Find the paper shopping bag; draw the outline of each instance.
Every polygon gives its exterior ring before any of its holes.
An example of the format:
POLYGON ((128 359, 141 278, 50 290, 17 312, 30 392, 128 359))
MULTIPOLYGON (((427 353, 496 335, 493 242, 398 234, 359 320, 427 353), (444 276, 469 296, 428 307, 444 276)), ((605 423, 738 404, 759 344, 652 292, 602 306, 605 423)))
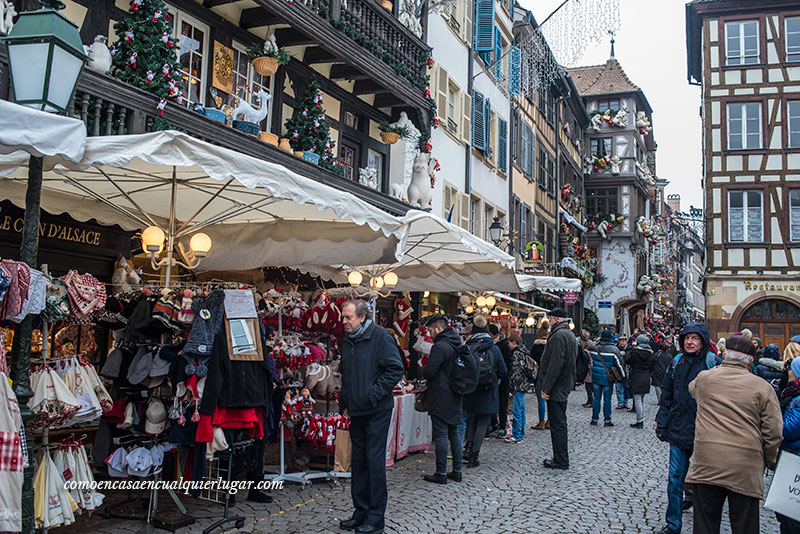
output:
POLYGON ((800 456, 787 452, 783 452, 780 457, 764 506, 766 508, 796 520, 800 520, 800 456))
POLYGON ((335 443, 334 466, 334 470, 340 472, 349 472, 351 467, 352 447, 349 430, 341 429, 337 429, 336 432, 335 443))

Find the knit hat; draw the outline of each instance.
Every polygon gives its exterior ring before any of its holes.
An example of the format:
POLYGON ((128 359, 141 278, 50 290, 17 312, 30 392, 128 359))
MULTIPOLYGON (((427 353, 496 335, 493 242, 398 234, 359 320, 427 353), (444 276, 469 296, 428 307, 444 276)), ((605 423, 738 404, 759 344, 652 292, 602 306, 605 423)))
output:
POLYGON ((215 289, 206 299, 198 298, 193 299, 192 308, 195 314, 189 337, 184 348, 184 352, 206 356, 211 354, 214 338, 222 327, 224 316, 224 291, 215 289))
POLYGON ((776 360, 781 360, 781 354, 780 350, 777 345, 773 344, 768 344, 764 349, 763 355, 762 357, 766 358, 770 358, 776 360))
POLYGON ((476 315, 473 320, 473 326, 472 324, 471 334, 482 333, 488 333, 489 331, 488 327, 488 323, 485 316, 480 315, 476 315))
POLYGON ((568 318, 569 316, 567 312, 564 308, 559 307, 555 307, 548 312, 548 315, 551 316, 561 318, 568 318))
POLYGON ((742 335, 734 335, 726 340, 726 350, 729 350, 746 354, 755 357, 756 349, 750 339, 742 335))
POLYGON ((118 348, 114 348, 108 355, 106 360, 101 370, 100 375, 107 378, 119 378, 123 356, 122 351, 118 348))
POLYGON ((795 376, 800 378, 800 358, 796 358, 791 361, 791 369, 795 376))
POLYGON ((641 334, 636 338, 636 342, 637 346, 650 346, 650 340, 647 335, 643 334, 641 334))
POLYGON ((609 329, 604 329, 601 333, 600 339, 600 343, 606 344, 610 344, 613 343, 613 332, 609 329))

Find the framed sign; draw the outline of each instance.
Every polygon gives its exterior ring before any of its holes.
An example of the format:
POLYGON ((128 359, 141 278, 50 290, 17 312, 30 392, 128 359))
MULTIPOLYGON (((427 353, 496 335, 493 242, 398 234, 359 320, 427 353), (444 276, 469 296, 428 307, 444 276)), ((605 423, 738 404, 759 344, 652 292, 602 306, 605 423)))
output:
POLYGON ((212 79, 212 87, 216 88, 231 95, 233 89, 233 50, 214 40, 213 66, 212 79))
POLYGON ((237 361, 263 361, 264 359, 259 327, 255 318, 242 318, 238 319, 226 319, 225 323, 225 327, 230 359, 237 361))

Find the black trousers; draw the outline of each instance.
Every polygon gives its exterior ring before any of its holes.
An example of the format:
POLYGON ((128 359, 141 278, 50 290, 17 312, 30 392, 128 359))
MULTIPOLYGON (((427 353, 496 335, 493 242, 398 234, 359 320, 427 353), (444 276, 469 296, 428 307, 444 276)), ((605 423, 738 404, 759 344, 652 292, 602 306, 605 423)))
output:
POLYGON ((775 513, 777 519, 780 526, 780 534, 800 534, 800 522, 778 513, 775 513))
POLYGON ((593 384, 591 383, 585 383, 584 385, 586 390, 587 396, 587 404, 589 404, 593 403, 593 384))
POLYGON ((566 415, 567 404, 566 400, 562 402, 547 400, 547 407, 548 416, 550 424, 551 438, 553 452, 553 462, 558 465, 569 466, 568 445, 567 413, 566 415))
POLYGON ((694 511, 694 534, 719 534, 725 499, 728 498, 731 534, 759 534, 759 499, 736 493, 720 486, 701 484, 695 484, 694 489, 693 501, 694 511))
POLYGON ((354 508, 353 519, 366 524, 382 528, 384 527, 384 516, 388 499, 385 468, 387 435, 392 416, 391 409, 373 414, 362 416, 352 416, 349 430, 352 443, 351 480, 351 492, 354 508))
POLYGON ((472 451, 475 457, 477 457, 481 449, 489 423, 491 418, 491 414, 477 414, 470 417, 467 425, 465 441, 472 444, 472 451))
POLYGON ((498 388, 499 397, 498 414, 498 426, 497 430, 506 431, 508 416, 508 407, 510 388, 510 382, 506 379, 502 379, 498 388))
POLYGON ((450 451, 452 456, 453 472, 462 472, 462 446, 460 433, 458 431, 458 425, 453 425, 449 424, 444 420, 431 414, 433 441, 435 446, 436 464, 436 474, 447 474, 447 461, 448 451, 450 451))

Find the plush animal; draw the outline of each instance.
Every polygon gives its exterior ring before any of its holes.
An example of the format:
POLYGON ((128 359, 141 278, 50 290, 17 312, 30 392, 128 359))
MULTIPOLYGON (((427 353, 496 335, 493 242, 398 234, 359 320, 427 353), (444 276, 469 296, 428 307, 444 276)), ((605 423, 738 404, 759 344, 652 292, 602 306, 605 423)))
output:
POLYGON ((88 57, 87 68, 96 72, 106 74, 109 70, 111 65, 112 59, 111 53, 107 45, 107 37, 98 34, 90 46, 84 48, 88 57))
POLYGON ((601 131, 603 122, 603 115, 600 113, 595 113, 591 118, 591 129, 597 132, 601 131))
POLYGON ((124 257, 120 257, 118 261, 117 266, 112 276, 112 286, 115 293, 126 293, 132 291, 140 283, 141 279, 140 275, 141 271, 137 272, 129 262, 124 257))
POLYGON ((395 312, 395 318, 393 323, 393 327, 401 337, 405 337, 408 333, 408 328, 411 314, 414 310, 405 299, 399 298, 394 302, 395 312))
POLYGON ((628 113, 626 109, 620 109, 614 117, 612 121, 614 125, 621 128, 625 128, 627 125, 627 117, 628 113))
POLYGON ((377 169, 369 167, 367 168, 359 168, 359 182, 360 184, 371 188, 377 190, 378 186, 377 173, 377 169))
POLYGON ((263 89, 260 89, 257 95, 260 105, 259 109, 255 109, 251 104, 244 99, 241 100, 238 106, 234 109, 233 114, 234 118, 242 115, 249 121, 257 124, 263 121, 267 114, 268 108, 268 101, 272 96, 263 89))
POLYGON ((598 232, 600 233, 603 239, 610 240, 608 233, 612 227, 609 222, 604 220, 599 223, 597 227, 598 232))
POLYGON ((411 206, 422 208, 428 208, 432 197, 430 174, 433 170, 432 166, 435 166, 435 160, 432 159, 430 153, 419 152, 414 161, 411 182, 408 187, 407 192, 408 201, 411 206))
POLYGON ((620 167, 621 159, 618 155, 613 155, 609 160, 611 164, 611 173, 614 175, 619 175, 620 173, 620 167))
POLYGON ((647 135, 652 129, 650 119, 646 115, 645 111, 638 111, 636 119, 636 125, 642 135, 647 135))

